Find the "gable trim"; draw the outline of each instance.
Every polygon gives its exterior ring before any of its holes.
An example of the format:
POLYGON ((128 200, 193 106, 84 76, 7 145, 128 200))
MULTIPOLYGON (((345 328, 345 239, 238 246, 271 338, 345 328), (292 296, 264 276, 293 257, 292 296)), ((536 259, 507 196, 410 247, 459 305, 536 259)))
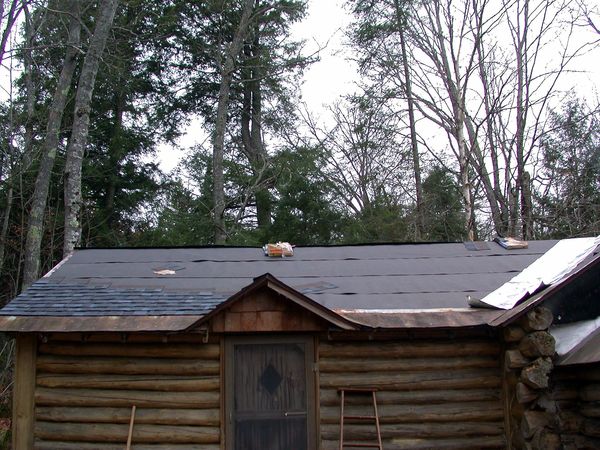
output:
POLYGON ((229 308, 238 301, 254 293, 263 288, 268 289, 284 297, 288 300, 300 307, 314 314, 320 318, 343 330, 355 330, 361 328, 360 325, 352 321, 321 305, 303 294, 283 283, 268 272, 254 279, 253 283, 243 288, 192 325, 188 329, 192 329, 209 321, 217 315, 229 308))

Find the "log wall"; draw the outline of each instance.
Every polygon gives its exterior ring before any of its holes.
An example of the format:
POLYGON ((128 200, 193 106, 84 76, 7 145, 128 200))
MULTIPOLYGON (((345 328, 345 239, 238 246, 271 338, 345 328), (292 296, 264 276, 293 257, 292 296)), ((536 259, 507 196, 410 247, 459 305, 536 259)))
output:
POLYGON ((51 336, 47 343, 39 343, 36 367, 35 404, 35 449, 44 450, 90 449, 105 450, 122 450, 127 442, 132 406, 136 406, 132 450, 161 449, 184 450, 201 447, 206 450, 220 449, 221 436, 220 427, 220 344, 216 342, 204 344, 200 336, 189 335, 170 338, 166 343, 164 338, 138 335, 123 343, 120 336, 86 336, 84 342, 77 336, 51 336))
POLYGON ((551 378, 552 387, 545 402, 555 402, 555 417, 557 422, 556 426, 560 434, 562 448, 566 450, 585 449, 600 449, 600 363, 564 367, 556 366, 551 378))
MULTIPOLYGON (((503 407, 502 400, 502 375, 500 367, 500 348, 497 342, 483 339, 437 340, 408 340, 389 342, 321 342, 319 348, 320 422, 322 450, 339 449, 339 433, 340 399, 337 389, 341 387, 373 387, 378 389, 377 396, 383 443, 386 450, 403 449, 460 449, 505 448, 503 407)), ((351 423, 345 422, 345 440, 375 439, 374 425, 351 423)), ((372 415, 370 397, 364 396, 346 400, 347 415, 372 415)))

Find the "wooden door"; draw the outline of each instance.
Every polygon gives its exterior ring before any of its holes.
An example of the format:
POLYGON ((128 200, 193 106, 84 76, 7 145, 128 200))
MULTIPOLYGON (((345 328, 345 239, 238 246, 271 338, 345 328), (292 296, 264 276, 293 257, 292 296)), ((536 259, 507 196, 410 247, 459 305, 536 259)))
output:
POLYGON ((307 338, 257 339, 233 338, 228 340, 227 351, 226 415, 228 419, 226 449, 231 450, 309 450, 315 448, 314 387, 313 367, 314 361, 313 340, 307 338))

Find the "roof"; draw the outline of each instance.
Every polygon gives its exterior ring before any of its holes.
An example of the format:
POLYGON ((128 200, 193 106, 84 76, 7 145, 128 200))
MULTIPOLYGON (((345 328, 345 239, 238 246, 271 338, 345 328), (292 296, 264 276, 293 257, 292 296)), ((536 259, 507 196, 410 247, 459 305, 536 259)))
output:
POLYGON ((551 248, 558 241, 530 241, 527 249, 505 249, 493 242, 470 245, 451 243, 299 247, 290 258, 267 258, 259 248, 237 247, 112 249, 80 249, 0 311, 0 330, 18 330, 17 319, 28 317, 30 331, 34 330, 32 319, 67 318, 92 321, 114 317, 124 323, 139 323, 153 317, 181 318, 181 322, 167 329, 184 329, 189 322, 209 314, 264 275, 269 274, 279 287, 286 286, 284 295, 307 299, 320 307, 320 313, 331 312, 369 327, 443 327, 487 325, 502 312, 467 307, 467 296, 480 299, 505 283, 551 248))

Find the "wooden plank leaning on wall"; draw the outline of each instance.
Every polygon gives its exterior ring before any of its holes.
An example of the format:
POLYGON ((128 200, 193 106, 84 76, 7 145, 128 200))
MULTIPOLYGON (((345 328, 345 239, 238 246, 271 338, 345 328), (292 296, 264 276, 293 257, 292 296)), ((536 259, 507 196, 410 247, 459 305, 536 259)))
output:
POLYGON ((15 450, 30 450, 33 448, 34 430, 34 399, 36 368, 37 339, 35 334, 19 334, 16 339, 16 350, 14 380, 13 403, 13 427, 12 448, 15 450))

